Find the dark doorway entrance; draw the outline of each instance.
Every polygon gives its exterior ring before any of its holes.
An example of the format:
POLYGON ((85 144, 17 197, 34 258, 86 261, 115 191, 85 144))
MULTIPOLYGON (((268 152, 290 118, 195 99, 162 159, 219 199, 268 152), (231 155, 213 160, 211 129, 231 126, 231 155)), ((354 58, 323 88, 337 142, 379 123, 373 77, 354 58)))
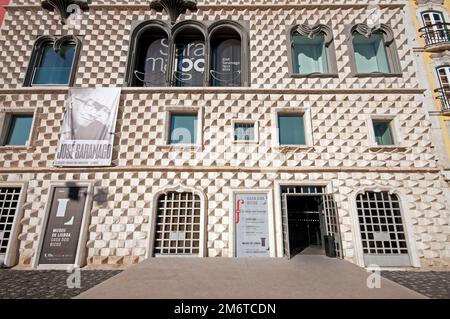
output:
POLYGON ((320 210, 320 204, 322 200, 322 196, 290 196, 287 198, 288 218, 290 255, 294 256, 298 254, 313 255, 325 255, 324 242, 324 236, 325 232, 324 227, 324 222, 320 210))

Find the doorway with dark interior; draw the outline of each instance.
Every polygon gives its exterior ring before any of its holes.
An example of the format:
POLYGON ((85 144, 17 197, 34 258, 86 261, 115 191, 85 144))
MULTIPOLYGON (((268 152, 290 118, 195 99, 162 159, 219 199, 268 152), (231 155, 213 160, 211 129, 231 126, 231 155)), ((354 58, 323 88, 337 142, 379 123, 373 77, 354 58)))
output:
POLYGON ((322 200, 322 196, 307 196, 296 195, 287 197, 288 229, 289 227, 289 246, 291 258, 292 257, 299 254, 304 255, 325 255, 324 236, 326 233, 324 222, 323 214, 320 210, 322 200))

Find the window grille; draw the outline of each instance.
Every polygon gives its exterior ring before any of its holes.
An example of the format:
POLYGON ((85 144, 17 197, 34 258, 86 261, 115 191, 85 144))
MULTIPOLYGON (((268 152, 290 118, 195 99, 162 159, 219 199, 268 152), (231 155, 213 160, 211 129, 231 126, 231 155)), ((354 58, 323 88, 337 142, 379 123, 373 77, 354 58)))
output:
POLYGON ((200 221, 201 207, 200 197, 191 193, 170 192, 160 196, 158 200, 157 209, 157 215, 155 239, 155 255, 198 255, 200 252, 200 237, 201 225, 200 221))
POLYGON ((14 219, 18 206, 19 201, 19 197, 21 189, 19 188, 0 188, 0 256, 5 255, 6 253, 12 231, 14 219))
POLYGON ((401 214, 399 199, 397 195, 386 192, 367 192, 357 196, 357 206, 363 249, 364 254, 375 254, 388 255, 408 254, 408 251, 405 232, 401 214))

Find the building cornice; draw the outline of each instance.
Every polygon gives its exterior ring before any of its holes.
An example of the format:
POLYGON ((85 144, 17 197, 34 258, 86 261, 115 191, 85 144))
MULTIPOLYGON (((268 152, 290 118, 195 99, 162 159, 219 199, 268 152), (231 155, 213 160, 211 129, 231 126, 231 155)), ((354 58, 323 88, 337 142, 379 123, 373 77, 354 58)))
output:
MULTIPOLYGON (((228 5, 197 5, 198 11, 217 10, 279 10, 306 9, 344 9, 351 8, 356 9, 367 8, 370 4, 351 4, 345 3, 347 4, 238 4, 231 7, 228 5)), ((91 11, 106 9, 111 10, 150 10, 147 2, 143 4, 94 4, 88 5, 91 11)), ((39 4, 33 5, 18 5, 12 4, 4 7, 8 10, 31 10, 35 9, 38 10, 42 8, 39 4)), ((407 5, 404 3, 386 3, 377 5, 382 9, 384 8, 391 9, 403 8, 407 5)))
MULTIPOLYGON (((422 94, 427 90, 420 88, 416 88, 412 89, 408 88, 365 89, 312 89, 290 88, 281 89, 277 88, 256 88, 216 87, 194 87, 190 88, 184 87, 161 87, 153 88, 147 87, 143 88, 139 87, 122 87, 122 94, 159 94, 163 93, 196 94, 311 94, 318 95, 341 94, 392 94, 400 94, 404 95, 417 94, 422 94)), ((64 87, 23 87, 21 88, 0 88, 0 95, 27 94, 67 94, 70 88, 64 87)))
POLYGON ((255 167, 243 167, 239 166, 235 167, 231 166, 224 167, 214 166, 198 166, 194 167, 190 166, 118 166, 114 167, 72 167, 62 168, 54 167, 12 168, 0 168, 0 174, 21 174, 30 173, 34 174, 39 173, 57 173, 55 174, 73 173, 77 174, 84 173, 131 172, 228 172, 265 173, 366 173, 431 173, 440 172, 442 168, 418 168, 414 167, 408 168, 385 168, 363 167, 278 167, 274 168, 268 167, 263 168, 255 167))

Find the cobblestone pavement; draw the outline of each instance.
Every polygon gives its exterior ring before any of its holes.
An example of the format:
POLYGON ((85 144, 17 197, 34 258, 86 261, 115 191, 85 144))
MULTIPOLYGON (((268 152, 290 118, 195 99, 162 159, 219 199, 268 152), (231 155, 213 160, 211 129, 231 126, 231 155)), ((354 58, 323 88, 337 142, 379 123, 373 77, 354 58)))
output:
POLYGON ((81 288, 76 288, 70 289, 67 285, 67 280, 70 275, 68 272, 59 270, 8 270, 2 269, 0 272, 0 299, 68 299, 74 297, 87 290, 116 275, 122 271, 118 270, 81 270, 81 288))
POLYGON ((450 272, 421 272, 399 271, 390 271, 388 272, 382 272, 382 276, 403 286, 420 293, 428 297, 435 299, 450 299, 450 272))

